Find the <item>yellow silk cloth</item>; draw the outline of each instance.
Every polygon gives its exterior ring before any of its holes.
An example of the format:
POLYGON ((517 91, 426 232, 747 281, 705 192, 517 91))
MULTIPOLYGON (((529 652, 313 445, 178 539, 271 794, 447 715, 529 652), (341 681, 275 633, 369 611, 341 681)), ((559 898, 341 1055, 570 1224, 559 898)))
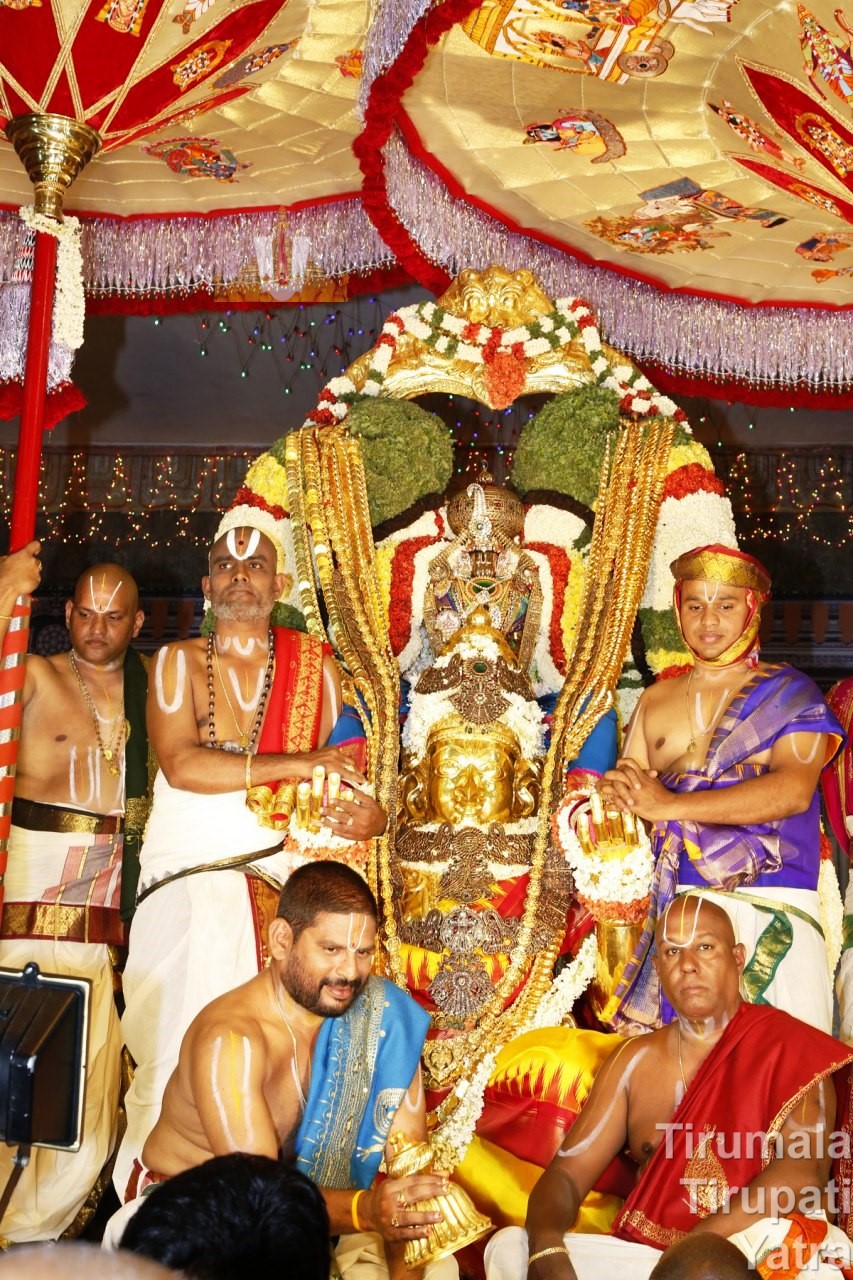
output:
MULTIPOLYGON (((623 1042, 619 1036, 560 1026, 533 1031, 515 1039, 500 1052, 486 1091, 484 1111, 469 1150, 453 1176, 470 1194, 481 1211, 487 1213, 498 1226, 524 1225, 528 1195, 575 1119, 604 1060, 623 1042)), ((588 1233, 607 1233, 623 1201, 617 1195, 593 1190, 584 1201, 574 1230, 588 1233)))

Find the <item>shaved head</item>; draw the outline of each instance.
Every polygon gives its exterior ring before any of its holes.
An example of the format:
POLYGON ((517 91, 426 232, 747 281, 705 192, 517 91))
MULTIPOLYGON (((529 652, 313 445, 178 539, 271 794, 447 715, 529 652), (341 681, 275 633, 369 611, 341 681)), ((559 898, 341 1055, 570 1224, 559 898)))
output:
POLYGON ((273 606, 286 584, 286 575, 277 571, 278 551, 272 539, 256 527, 244 526, 228 530, 214 542, 209 555, 209 574, 202 578, 202 588, 218 622, 268 623, 273 606))
POLYGON ((82 572, 76 583, 73 599, 75 603, 105 613, 111 602, 127 609, 134 614, 139 607, 138 586, 128 570, 115 563, 105 562, 90 567, 82 572))
POLYGON ((681 894, 672 901, 657 923, 653 961, 664 995, 680 1019, 706 1030, 720 1028, 734 1014, 740 1001, 740 979, 745 960, 745 947, 736 941, 731 919, 724 909, 700 894, 681 894))
POLYGON ((85 570, 78 579, 73 598, 66 603, 66 622, 76 658, 92 665, 108 668, 120 664, 131 641, 138 634, 144 619, 139 603, 137 584, 128 571, 115 563, 99 563, 85 570))
POLYGON ((655 946, 659 950, 662 941, 666 940, 678 945, 684 945, 688 938, 706 931, 713 931, 727 944, 734 946, 736 941, 733 925, 727 912, 717 904, 699 895, 687 893, 674 898, 658 920, 655 931, 655 946))

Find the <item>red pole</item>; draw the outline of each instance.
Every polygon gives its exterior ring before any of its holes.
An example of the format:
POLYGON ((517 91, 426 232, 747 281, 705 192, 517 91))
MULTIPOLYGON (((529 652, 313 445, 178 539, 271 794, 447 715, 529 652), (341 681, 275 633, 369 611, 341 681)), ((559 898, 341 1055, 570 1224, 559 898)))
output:
POLYGON ((15 484, 11 517, 10 551, 17 551, 34 537, 38 496, 47 377, 53 313, 53 303, 58 240, 55 236, 40 231, 36 232, 26 361, 16 463, 15 484))
MULTIPOLYGON (((11 520, 10 551, 17 551, 34 537, 38 496, 47 377, 52 324, 57 246, 57 237, 38 231, 36 235, 27 348, 11 520)), ((2 876, 5 872, 22 711, 22 701, 30 608, 19 600, 15 605, 0 657, 0 907, 3 899, 2 876)))

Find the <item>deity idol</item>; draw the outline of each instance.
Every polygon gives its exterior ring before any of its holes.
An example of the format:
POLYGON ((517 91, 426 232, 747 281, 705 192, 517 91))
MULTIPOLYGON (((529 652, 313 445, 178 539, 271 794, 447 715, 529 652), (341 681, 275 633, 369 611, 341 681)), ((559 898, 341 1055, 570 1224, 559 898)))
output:
MULTIPOLYGON (((401 809, 395 849, 402 889, 399 932, 408 985, 434 1014, 426 1055, 427 1085, 438 1097, 461 1078, 470 1059, 469 1034, 505 973, 518 943, 533 860, 548 721, 527 675, 539 626, 543 594, 535 561, 516 544, 525 516, 519 498, 484 478, 448 503, 448 523, 457 536, 432 562, 423 613, 433 661, 414 676, 402 740, 404 759, 400 790, 401 809)), ((564 864, 549 848, 535 871, 540 904, 527 945, 530 954, 545 952, 568 932, 570 941, 585 920, 568 929, 571 884, 564 864)), ((594 762, 605 768, 616 744, 614 731, 594 762)))
MULTIPOLYGON (((388 830, 371 844, 365 871, 381 905, 383 946, 377 965, 430 1009, 434 1021, 423 1059, 436 1167, 451 1170, 497 1222, 523 1222, 527 1190, 559 1137, 546 1131, 566 1129, 615 1038, 566 1028, 575 1001, 597 974, 591 916, 573 894, 569 869, 551 828, 566 787, 607 768, 615 752, 617 710, 624 719, 641 685, 632 645, 654 673, 677 670, 686 657, 669 619, 669 562, 706 528, 709 540, 734 543, 732 517, 705 450, 693 440, 681 412, 602 341, 588 306, 579 299, 549 300, 528 271, 465 271, 438 301, 417 303, 390 316, 375 347, 328 386, 300 432, 291 432, 251 466, 242 500, 287 511, 286 532, 295 568, 293 598, 308 630, 330 641, 351 683, 366 735, 367 768, 377 799, 389 816, 388 830), (467 493, 443 502, 453 465, 449 431, 412 400, 435 391, 473 398, 497 412, 528 393, 557 395, 522 431, 512 471, 519 497, 483 478, 467 493), (546 1094, 535 1134, 514 1121, 537 1081, 546 1094)), ((607 1229, 601 1203, 586 1228, 607 1229)))

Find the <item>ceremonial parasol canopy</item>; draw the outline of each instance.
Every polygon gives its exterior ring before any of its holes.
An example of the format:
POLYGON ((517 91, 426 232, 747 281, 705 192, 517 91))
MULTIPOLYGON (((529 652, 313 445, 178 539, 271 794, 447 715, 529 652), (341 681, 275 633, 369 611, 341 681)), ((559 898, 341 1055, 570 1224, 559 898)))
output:
MULTIPOLYGON (((461 268, 495 261, 532 267, 552 295, 582 293, 594 303, 608 338, 639 359, 753 392, 774 383, 832 395, 848 388, 853 360, 845 312, 853 298, 853 68, 850 19, 830 2, 757 4, 741 0, 448 0, 432 7, 423 0, 168 0, 6 0, 0 7, 0 114, 7 119, 47 111, 85 122, 102 140, 97 158, 77 177, 65 207, 83 216, 86 289, 132 299, 208 289, 250 270, 283 298, 311 272, 337 276, 401 264, 409 274, 438 290, 461 268)), ((10 144, 0 144, 0 204, 10 209, 30 198, 27 180, 10 144)), ((14 246, 8 218, 0 222, 0 279, 9 278, 14 246)))

